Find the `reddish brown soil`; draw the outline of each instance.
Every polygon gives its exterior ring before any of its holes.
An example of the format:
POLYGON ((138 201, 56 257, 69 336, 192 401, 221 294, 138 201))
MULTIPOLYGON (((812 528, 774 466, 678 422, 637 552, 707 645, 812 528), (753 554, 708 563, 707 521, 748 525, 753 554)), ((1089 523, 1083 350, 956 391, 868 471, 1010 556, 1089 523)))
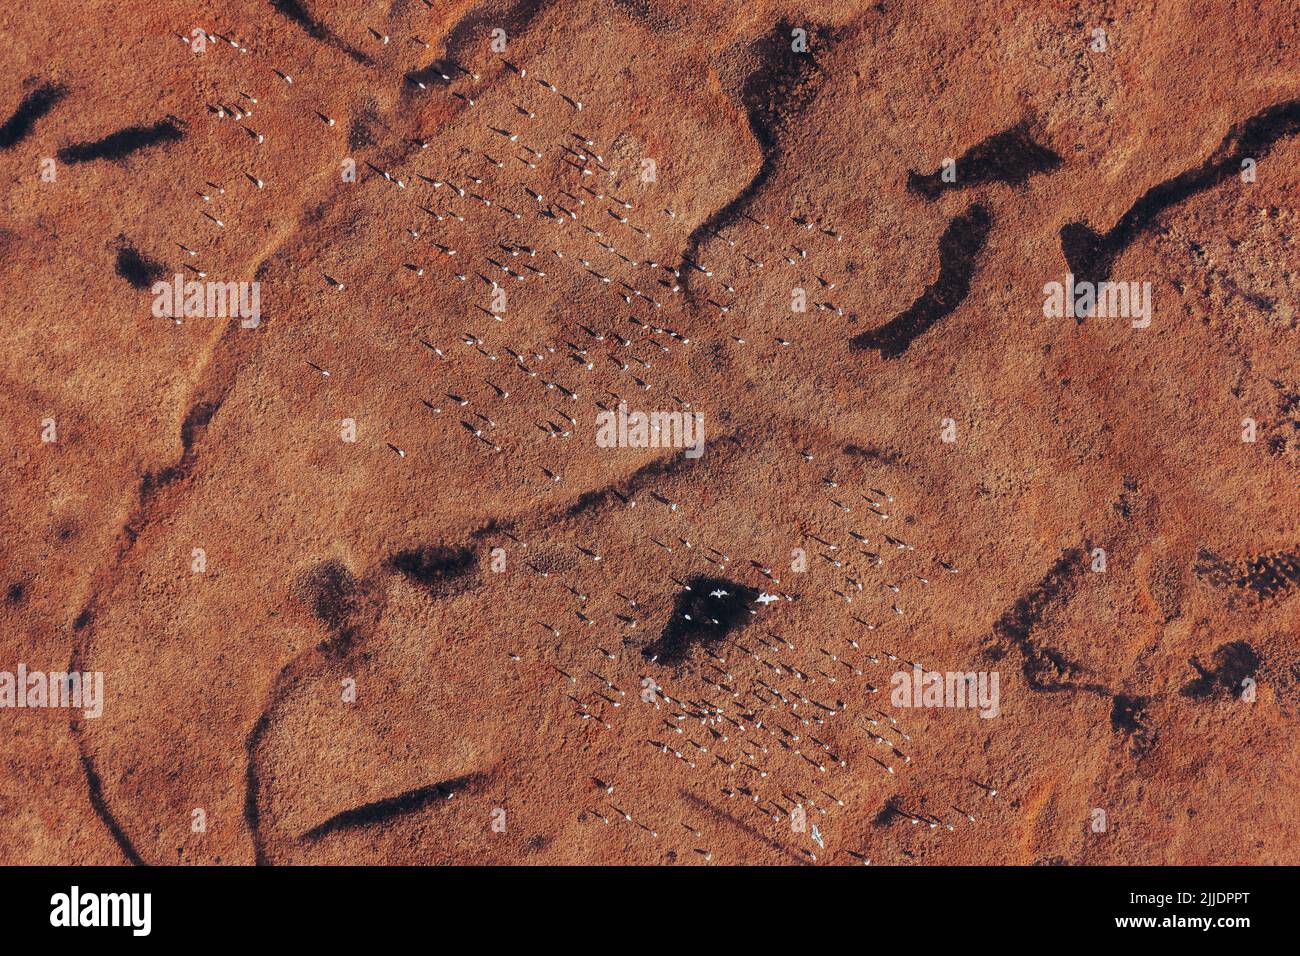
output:
POLYGON ((265 2, 10 5, 0 12, 0 123, 46 82, 65 94, 1 155, 0 284, 7 292, 0 352, 0 668, 103 671, 107 698, 97 720, 58 710, 0 709, 0 863, 794 863, 1297 863, 1300 387, 1297 329, 1300 138, 1281 121, 1252 183, 1228 174, 1158 209, 1116 254, 1111 278, 1153 283, 1154 320, 1043 318, 1043 284, 1065 277, 1061 228, 1077 221, 1105 234, 1150 190, 1231 151, 1234 128, 1300 97, 1295 4, 1107 4, 550 2, 501 5, 304 2, 317 36, 265 2), (794 597, 755 607, 734 639, 670 665, 644 658, 696 574, 794 597), (116 266, 129 248, 166 278, 193 265, 214 281, 260 281, 263 323, 161 318, 116 266), (938 292, 946 311, 897 358, 850 344, 904 311, 941 277, 940 237, 977 203, 990 220, 983 247, 950 255, 969 290, 938 292), (594 416, 617 396, 646 411, 691 408, 705 415, 705 453, 596 447, 594 416), (1000 674, 1000 715, 891 707, 888 687, 903 663, 1000 674), (964 182, 968 150, 1018 125, 1060 162, 1022 182, 964 182), (184 137, 114 158, 72 163, 58 150, 171 118, 184 137), (930 201, 907 184, 957 156, 958 184, 930 201), (194 53, 178 37, 200 27, 234 39, 194 53), (798 803, 819 828, 824 850, 785 816, 798 803), (707 701, 745 726, 693 717, 707 701), (646 675, 675 701, 638 699, 646 675), (508 293, 501 320, 492 314, 491 280, 508 293), (792 28, 808 30, 809 53, 790 50, 792 28), (791 312, 793 288, 807 290, 808 312, 791 312), (239 122, 208 107, 249 106, 239 122))

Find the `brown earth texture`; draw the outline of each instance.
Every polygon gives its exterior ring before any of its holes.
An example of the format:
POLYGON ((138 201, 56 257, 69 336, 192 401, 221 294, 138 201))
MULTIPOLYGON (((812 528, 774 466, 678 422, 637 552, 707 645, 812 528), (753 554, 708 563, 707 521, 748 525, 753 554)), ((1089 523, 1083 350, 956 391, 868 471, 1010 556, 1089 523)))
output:
POLYGON ((595 0, 508 3, 304 0, 53 4, 0 9, 0 429, 0 862, 15 864, 1298 864, 1300 504, 1300 9, 1293 2, 1043 3, 595 0))

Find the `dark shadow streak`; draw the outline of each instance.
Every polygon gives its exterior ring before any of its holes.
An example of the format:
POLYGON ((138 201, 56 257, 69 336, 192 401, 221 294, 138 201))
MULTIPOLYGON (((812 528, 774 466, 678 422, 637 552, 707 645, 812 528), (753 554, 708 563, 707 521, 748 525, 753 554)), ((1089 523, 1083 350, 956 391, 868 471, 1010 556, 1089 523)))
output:
MULTIPOLYGON (((86 749, 80 730, 80 723, 75 710, 68 725, 77 747, 79 759, 86 781, 88 802, 108 831, 119 848, 131 864, 139 866, 147 865, 135 848, 132 842, 109 808, 103 794, 102 782, 86 749)), ((78 616, 73 625, 74 641, 67 673, 82 672, 82 652, 75 635, 91 625, 94 616, 93 607, 87 606, 78 616)))
POLYGON ((1060 229, 1061 248, 1071 272, 1081 281, 1098 282, 1107 280, 1115 258, 1165 211, 1198 193, 1212 188, 1240 173, 1242 161, 1247 158, 1259 161, 1280 139, 1300 133, 1300 99, 1273 105, 1232 128, 1215 151, 1201 164, 1153 187, 1143 194, 1107 233, 1097 233, 1084 222, 1070 222, 1060 229))
POLYGON ((1083 669, 1054 649, 1041 647, 1031 636, 1053 608, 1065 605, 1072 597, 1080 574, 1085 566, 1084 555, 1090 548, 1086 543, 1082 549, 1067 549, 1054 563, 1036 586, 1018 598, 995 622, 992 629, 994 637, 1018 650, 1024 658, 1023 673, 1031 689, 1038 692, 1056 692, 1072 690, 1085 690, 1107 695, 1110 691, 1097 685, 1077 685, 1067 681, 1083 669))
POLYGON ((703 799, 685 790, 679 790, 680 795, 690 804, 701 810, 711 813, 719 819, 729 823, 770 848, 786 855, 802 865, 806 865, 807 861, 802 858, 795 852, 767 836, 748 824, 740 820, 726 811, 703 799))
POLYGON ((743 82, 740 98, 751 132, 759 146, 761 157, 760 167, 751 179, 735 197, 713 213, 689 234, 677 272, 681 273, 678 282, 684 293, 689 293, 692 270, 686 264, 687 260, 694 260, 698 249, 705 237, 717 232, 737 218, 771 177, 781 153, 779 134, 785 123, 785 114, 803 106, 815 95, 816 89, 811 81, 823 72, 813 52, 791 56, 789 48, 791 23, 782 21, 772 32, 756 39, 751 46, 760 64, 743 82))
POLYGON ((89 802, 96 813, 107 828, 119 847, 133 865, 140 866, 147 865, 135 849, 132 843, 107 806, 102 793, 102 784, 88 755, 83 752, 80 756, 81 765, 86 777, 89 802))
POLYGON ((355 62, 365 65, 373 63, 371 57, 348 43, 336 34, 328 26, 311 14, 300 0, 270 0, 270 5, 279 13, 296 24, 311 37, 342 52, 355 62))
POLYGON ((63 87, 53 84, 47 83, 25 96, 14 113, 0 128, 0 149, 8 150, 29 135, 36 122, 50 111, 67 93, 63 87))
POLYGON ((895 359, 904 354, 913 341, 957 308, 969 293, 972 279, 991 228, 992 219, 985 207, 977 204, 950 222, 939 241, 940 275, 909 308, 878 328, 861 333, 850 340, 850 348, 855 350, 878 349, 884 359, 895 359))
POLYGON ((59 148, 57 155, 61 161, 74 164, 101 160, 119 161, 134 153, 157 145, 178 142, 186 136, 175 119, 166 119, 149 126, 132 126, 117 131, 99 140, 72 144, 59 148))
POLYGON ((1016 126, 987 138, 969 149, 957 160, 954 181, 944 183, 941 169, 930 174, 908 173, 907 190, 933 202, 945 191, 954 191, 991 183, 1001 183, 1016 186, 1024 186, 1032 176, 1052 172, 1061 165, 1059 154, 1033 140, 1026 121, 1016 126))
POLYGON ((407 791, 395 796, 365 804, 339 813, 307 831, 299 838, 304 841, 314 841, 335 832, 383 824, 393 819, 417 812, 440 800, 444 800, 456 793, 480 783, 485 779, 484 774, 474 773, 435 784, 407 791))

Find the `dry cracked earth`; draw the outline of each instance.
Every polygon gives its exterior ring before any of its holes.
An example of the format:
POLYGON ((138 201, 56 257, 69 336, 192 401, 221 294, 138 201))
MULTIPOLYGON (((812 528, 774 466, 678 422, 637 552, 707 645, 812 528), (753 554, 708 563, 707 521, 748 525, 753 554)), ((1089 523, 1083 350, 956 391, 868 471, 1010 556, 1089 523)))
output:
POLYGON ((671 0, 55 3, 0 10, 0 278, 7 307, 0 347, 0 856, 12 864, 1162 864, 1297 863, 1300 681, 1300 357, 1295 306, 1300 284, 1300 11, 1294 3, 675 2, 671 0), (702 416, 702 452, 598 442, 598 415, 627 408, 702 416), (1150 283, 1149 322, 1113 314, 1047 315, 1045 285, 1073 281, 1150 283), (895 673, 997 674, 997 712, 899 702, 895 673), (102 710, 18 705, 24 672, 103 674, 102 710), (257 283, 258 315, 158 307, 176 275, 185 283, 257 283))

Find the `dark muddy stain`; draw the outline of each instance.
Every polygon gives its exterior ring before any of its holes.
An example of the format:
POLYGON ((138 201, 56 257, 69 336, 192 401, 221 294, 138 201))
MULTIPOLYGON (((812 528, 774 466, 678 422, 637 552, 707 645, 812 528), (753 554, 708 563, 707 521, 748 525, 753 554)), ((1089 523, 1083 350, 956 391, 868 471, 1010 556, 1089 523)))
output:
POLYGON ((475 554, 470 549, 441 546, 422 546, 394 552, 384 562, 386 568, 400 573, 415 583, 432 590, 449 581, 468 574, 475 565, 475 554))
POLYGON ((341 561, 331 559, 321 563, 306 574, 301 581, 302 588, 306 592, 312 612, 321 621, 333 632, 338 633, 347 628, 350 619, 360 606, 361 584, 341 561))
POLYGON ((695 576, 686 582, 688 588, 678 594, 669 620, 658 639, 642 649, 644 658, 657 658, 658 663, 668 666, 676 666, 687 660, 696 645, 711 647, 733 632, 743 629, 753 618, 751 612, 760 593, 754 589, 720 577, 695 576), (726 592, 716 597, 713 592, 726 592))
POLYGON ((1240 174, 1242 161, 1248 158, 1260 161, 1279 140, 1300 133, 1300 99, 1273 105, 1230 129, 1218 148, 1203 163, 1153 187, 1143 194, 1109 231, 1099 234, 1084 222, 1067 223, 1060 231, 1061 248, 1070 270, 1078 280, 1099 282, 1107 280, 1115 258, 1164 212, 1198 193, 1211 189, 1240 174))
POLYGON ((878 328, 860 334, 849 340, 852 350, 877 349, 886 360, 900 357, 916 339, 957 308, 969 293, 972 279, 992 225, 992 219, 985 207, 977 204, 950 222, 939 241, 940 275, 909 308, 878 328))
POLYGON ((15 582, 8 587, 6 594, 6 600, 8 604, 12 606, 21 604, 25 600, 26 594, 26 585, 22 582, 15 582))
POLYGON ((989 137, 972 147, 957 159, 955 181, 943 182, 942 168, 930 174, 909 172, 907 186, 909 191, 932 202, 944 192, 965 189, 992 183, 1022 186, 1034 175, 1051 173, 1061 165, 1061 159, 1054 151, 1036 142, 1031 136, 1027 122, 989 137))
POLYGON ((1130 738, 1130 751, 1136 757, 1143 757, 1153 749, 1157 741, 1158 734, 1152 727, 1146 707, 1149 702, 1148 698, 1123 694, 1116 694, 1113 699, 1110 719, 1113 732, 1130 738))
POLYGON ((373 802, 341 812, 303 834, 302 839, 310 841, 319 839, 334 832, 384 824, 394 819, 415 813, 441 800, 446 800, 454 794, 477 784, 483 779, 481 774, 471 774, 436 784, 407 791, 396 796, 373 802))
POLYGON ((1201 701, 1221 693, 1236 696, 1242 692, 1244 679, 1254 677, 1262 663, 1262 659, 1251 645, 1243 640, 1221 644, 1212 654, 1212 666, 1206 667, 1194 656, 1189 662, 1199 675, 1179 689, 1182 696, 1201 701))
POLYGON ((1069 602, 1084 566, 1084 554, 1090 549, 1086 543, 1083 549, 1067 549, 1033 589, 1022 595, 995 622, 992 629, 994 638, 1018 650, 1024 658, 1023 672, 1031 689, 1040 692, 1079 691, 1108 695, 1109 691, 1102 685, 1074 683, 1074 679, 1084 672, 1084 668, 1054 648, 1040 646, 1032 636, 1051 609, 1069 602))
POLYGON ((99 140, 68 145, 60 148, 57 154, 60 160, 70 163, 81 163, 102 160, 119 161, 136 152, 156 146, 177 142, 183 139, 185 134, 175 120, 167 119, 148 126, 132 126, 117 131, 99 140))
POLYGON ((66 89, 55 84, 47 83, 26 95, 10 118, 0 125, 0 150, 10 149, 29 135, 36 123, 49 112, 66 94, 66 89))
POLYGON ((148 290, 165 275, 165 266, 146 257, 131 245, 125 245, 118 251, 115 267, 116 273, 136 289, 148 290))

